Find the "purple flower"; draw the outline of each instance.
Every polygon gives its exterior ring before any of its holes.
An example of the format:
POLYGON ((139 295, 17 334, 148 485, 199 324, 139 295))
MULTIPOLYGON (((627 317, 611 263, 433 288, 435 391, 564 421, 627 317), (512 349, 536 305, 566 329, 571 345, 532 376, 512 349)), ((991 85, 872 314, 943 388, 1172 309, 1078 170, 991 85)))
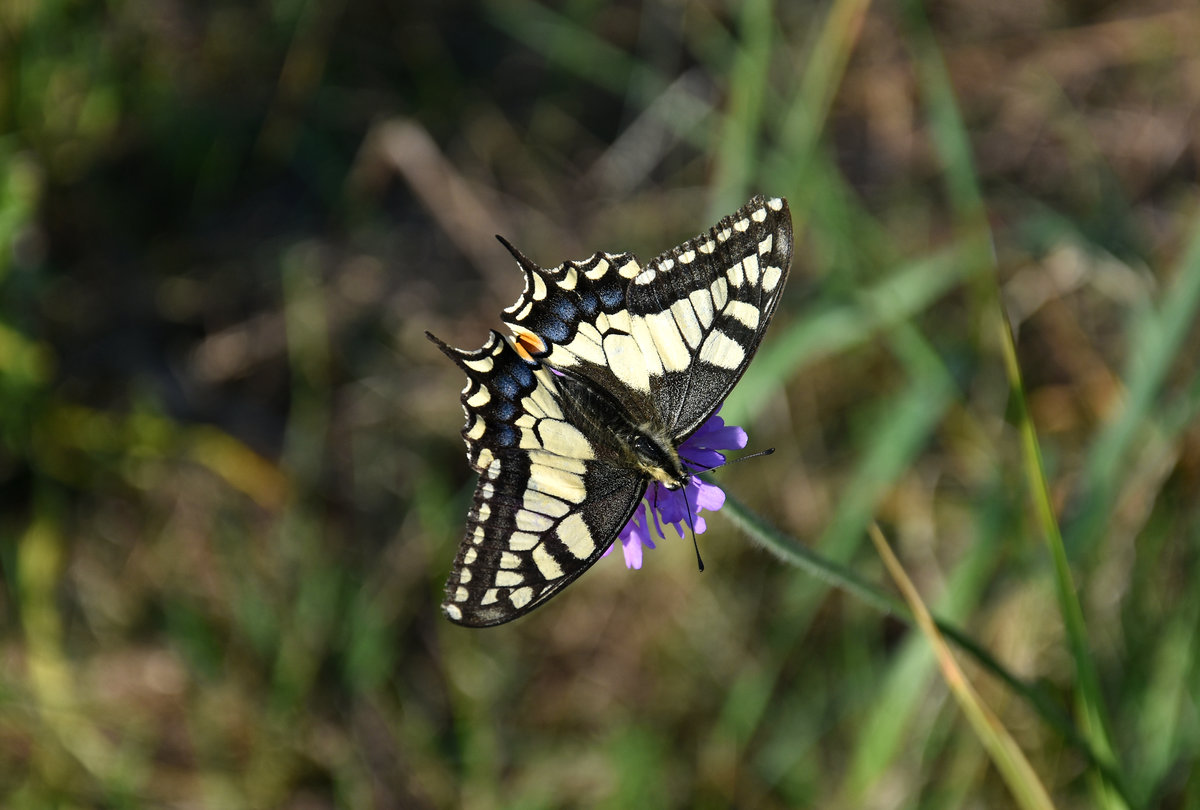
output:
MULTIPOLYGON (((688 523, 689 509, 691 514, 690 522, 697 534, 706 531, 706 522, 699 514, 702 509, 716 511, 723 506, 726 494, 718 487, 693 476, 686 487, 671 491, 658 482, 652 482, 630 520, 618 535, 627 568, 641 569, 644 548, 655 549, 654 534, 665 540, 664 523, 673 526, 681 538, 688 523)), ((740 426, 726 426, 719 414, 715 414, 678 447, 678 453, 688 469, 695 474, 725 464, 725 457, 717 450, 744 449, 748 436, 740 426)), ((605 557, 615 548, 615 544, 605 552, 605 557)))

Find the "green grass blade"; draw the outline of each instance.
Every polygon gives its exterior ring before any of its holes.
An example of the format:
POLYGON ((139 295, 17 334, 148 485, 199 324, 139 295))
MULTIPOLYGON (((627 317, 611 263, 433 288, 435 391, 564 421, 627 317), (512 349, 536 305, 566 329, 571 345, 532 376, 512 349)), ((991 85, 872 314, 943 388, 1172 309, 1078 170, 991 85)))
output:
POLYGON ((767 398, 795 369, 820 359, 864 344, 889 328, 924 311, 980 268, 966 260, 962 248, 950 248, 899 266, 885 279, 867 288, 853 302, 828 306, 799 318, 780 334, 772 333, 739 384, 726 401, 721 413, 732 423, 745 423, 753 420, 765 405, 767 398))
POLYGON ((671 81, 661 73, 617 47, 584 25, 541 4, 524 0, 492 0, 484 4, 490 20, 502 30, 536 52, 543 54, 553 67, 597 85, 620 97, 629 92, 637 93, 636 100, 644 103, 665 91, 671 81))
MULTIPOLYGON (((726 501, 721 513, 740 528, 750 539, 782 561, 802 569, 824 584, 844 590, 874 609, 910 623, 913 619, 907 606, 857 574, 854 569, 833 560, 809 547, 773 526, 731 494, 726 493, 726 501)), ((1086 756, 1093 765, 1100 768, 1106 767, 1055 702, 1040 689, 1017 677, 971 637, 949 622, 937 618, 935 622, 940 632, 971 657, 983 668, 1001 680, 1017 695, 1026 702, 1071 745, 1086 756)))
POLYGON ((780 127, 781 153, 787 157, 779 178, 795 200, 792 209, 797 219, 796 230, 800 232, 806 219, 805 211, 818 200, 823 184, 808 184, 811 167, 818 155, 817 146, 836 92, 859 34, 870 0, 838 0, 831 8, 804 69, 802 79, 795 97, 786 100, 783 108, 788 112, 780 127))
POLYGON ((1143 312, 1134 334, 1126 375, 1126 397, 1119 414, 1107 424, 1089 452, 1081 501, 1076 510, 1078 517, 1066 530, 1067 545, 1073 555, 1084 554, 1093 549, 1103 534, 1119 491, 1125 462, 1141 431, 1153 418, 1169 373, 1184 344, 1184 340, 1200 316, 1200 225, 1199 221, 1190 242, 1158 309, 1143 312))
MULTIPOLYGON (((1106 807, 1119 808, 1128 804, 1108 729, 1105 710, 1081 608, 1069 568, 1058 524, 1049 500, 1049 492, 1036 434, 1029 418, 1011 333, 1006 319, 1002 319, 1002 345, 1008 377, 1018 409, 1026 474, 1033 496, 1039 523, 1049 546, 1054 566, 1056 591, 1075 666, 1083 732, 1106 767, 1100 772, 1105 776, 1095 792, 1106 807)), ((909 2, 907 18, 913 50, 926 99, 932 137, 946 172, 948 190, 965 235, 978 246, 978 261, 989 261, 992 240, 973 159, 970 144, 945 66, 919 3, 909 2)), ((986 298, 999 301, 994 290, 980 292, 981 305, 986 298)))
POLYGON ((1108 807, 1129 806, 1127 795, 1116 763, 1097 673, 1090 651, 1083 614, 1052 503, 1036 432, 1028 413, 1028 407, 1011 331, 1006 320, 1001 319, 1001 345, 1020 432, 1026 477, 1031 493, 1039 526, 1046 540, 1054 566, 1057 597, 1076 668, 1079 708, 1083 731, 1106 768, 1103 772, 1107 784, 1112 790, 1103 787, 1099 790, 1108 807))
POLYGON ((740 23, 741 38, 729 76, 729 97, 716 148, 713 197, 714 221, 725 211, 732 210, 745 199, 754 168, 759 164, 759 141, 764 100, 768 88, 773 36, 775 30, 772 0, 750 0, 741 6, 740 23))

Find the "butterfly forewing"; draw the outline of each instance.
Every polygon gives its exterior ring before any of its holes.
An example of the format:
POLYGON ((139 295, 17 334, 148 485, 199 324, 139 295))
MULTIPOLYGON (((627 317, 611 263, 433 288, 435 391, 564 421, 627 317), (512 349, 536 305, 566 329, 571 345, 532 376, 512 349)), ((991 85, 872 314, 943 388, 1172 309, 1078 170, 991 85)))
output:
POLYGON ((467 520, 466 533, 446 588, 445 613, 456 622, 474 627, 506 622, 536 607, 585 571, 604 553, 641 499, 646 485, 638 473, 613 464, 610 446, 593 442, 569 421, 570 403, 562 401, 554 376, 545 366, 527 361, 495 331, 478 352, 466 352, 438 343, 469 375, 462 399, 467 418, 463 433, 470 463, 481 475, 467 520))
POLYGON ((784 200, 755 197, 744 207, 721 221, 709 231, 654 259, 629 285, 626 303, 637 334, 650 334, 644 354, 649 358, 651 388, 656 406, 668 430, 677 442, 692 434, 717 410, 745 370, 758 347, 783 290, 791 260, 792 236, 790 213, 784 200))
POLYGON ((641 500, 650 478, 633 465, 618 433, 632 425, 646 425, 678 445, 717 410, 754 355, 786 283, 792 248, 791 218, 785 200, 756 197, 711 229, 643 265, 630 253, 598 253, 585 260, 543 269, 504 242, 526 273, 525 291, 502 315, 514 334, 507 339, 495 332, 476 353, 452 348, 431 337, 469 376, 462 398, 468 421, 463 431, 471 463, 481 476, 442 608, 453 621, 477 627, 510 621, 543 603, 593 564, 613 542, 641 500))
POLYGON ((757 197, 705 233, 667 252, 643 267, 632 254, 597 253, 587 260, 542 269, 520 256, 527 276, 525 293, 503 316, 516 334, 532 333, 551 366, 568 368, 614 394, 637 420, 654 420, 680 441, 698 428, 718 407, 744 371, 759 344, 786 282, 792 247, 791 219, 786 200, 757 197))

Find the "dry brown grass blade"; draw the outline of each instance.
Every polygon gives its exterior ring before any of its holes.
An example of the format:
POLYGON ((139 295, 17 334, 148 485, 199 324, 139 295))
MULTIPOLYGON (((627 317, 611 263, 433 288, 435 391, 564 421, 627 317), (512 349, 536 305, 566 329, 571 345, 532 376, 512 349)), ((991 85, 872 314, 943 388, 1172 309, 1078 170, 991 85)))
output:
POLYGON ((456 246, 482 272, 496 297, 505 298, 512 286, 512 266, 508 254, 498 248, 494 235, 511 232, 497 203, 491 201, 456 170, 424 127, 410 119, 396 118, 377 123, 368 134, 354 169, 351 183, 363 187, 379 182, 380 168, 401 175, 433 219, 456 246))
POLYGON ((1008 786, 1019 806, 1031 810, 1052 810, 1053 804, 1048 793, 1028 761, 1002 723, 983 701, 957 663, 913 584, 876 524, 872 523, 868 529, 871 539, 910 608, 918 626, 931 644, 946 683, 1008 786))

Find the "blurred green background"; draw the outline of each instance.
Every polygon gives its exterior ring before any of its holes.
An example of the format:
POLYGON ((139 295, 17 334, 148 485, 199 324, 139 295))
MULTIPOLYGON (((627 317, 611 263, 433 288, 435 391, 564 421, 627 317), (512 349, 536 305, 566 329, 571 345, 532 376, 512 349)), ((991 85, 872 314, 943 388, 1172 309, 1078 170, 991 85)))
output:
POLYGON ((545 266, 601 250, 636 250, 644 260, 700 231, 756 193, 788 196, 798 229, 791 283, 758 359, 724 412, 777 454, 722 472, 723 486, 780 529, 888 592, 892 587, 863 530, 878 518, 927 601, 1068 717, 1099 716, 1124 799, 1106 790, 1081 748, 1008 687, 959 656, 1061 807, 1200 807, 1200 427, 1200 135, 1200 9, 1191 3, 1084 0, 685 3, 379 0, 0 0, 0 805, 5 807, 350 808, 993 808, 1013 801, 941 680, 925 640, 903 621, 760 551, 719 514, 700 539, 708 570, 698 576, 689 541, 665 541, 636 573, 609 557, 548 606, 509 626, 474 632, 447 623, 437 609, 474 483, 459 439, 461 374, 424 339, 424 330, 473 349, 521 291, 522 277, 492 236, 500 232, 545 266), (1073 646, 1017 423, 1023 406, 1032 417, 1082 616, 1084 646, 1073 646), (1027 393, 1014 400, 1003 361, 999 304, 1012 324, 1027 393))

